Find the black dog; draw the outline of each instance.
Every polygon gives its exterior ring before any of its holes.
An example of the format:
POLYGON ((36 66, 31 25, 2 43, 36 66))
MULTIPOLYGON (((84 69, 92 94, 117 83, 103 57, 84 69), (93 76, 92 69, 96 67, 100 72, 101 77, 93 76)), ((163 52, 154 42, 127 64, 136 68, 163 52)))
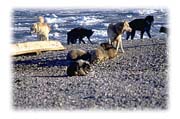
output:
POLYGON ((133 21, 129 22, 130 27, 132 28, 132 32, 127 32, 127 35, 126 40, 128 40, 130 35, 131 35, 131 39, 133 39, 135 35, 136 30, 141 31, 141 36, 140 37, 142 40, 144 32, 146 32, 148 35, 150 39, 151 37, 150 32, 151 26, 154 21, 154 17, 149 15, 150 16, 146 16, 145 19, 134 19, 133 21))
POLYGON ((85 44, 85 41, 83 40, 84 36, 85 38, 86 36, 92 45, 92 42, 90 40, 91 35, 95 32, 89 29, 87 29, 80 27, 77 28, 75 28, 68 32, 67 35, 67 42, 68 46, 70 43, 75 44, 76 44, 77 40, 78 39, 79 39, 79 43, 80 45, 81 41, 85 44))
POLYGON ((160 32, 165 33, 168 35, 168 28, 163 26, 161 26, 159 32, 162 33, 160 32))

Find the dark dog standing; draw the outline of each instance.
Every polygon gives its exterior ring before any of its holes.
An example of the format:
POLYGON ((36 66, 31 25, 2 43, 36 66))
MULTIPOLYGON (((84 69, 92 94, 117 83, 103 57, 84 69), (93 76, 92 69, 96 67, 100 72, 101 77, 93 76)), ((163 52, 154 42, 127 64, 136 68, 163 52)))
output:
POLYGON ((150 33, 151 26, 154 21, 154 17, 149 15, 150 16, 146 16, 145 19, 134 19, 133 21, 129 22, 129 24, 132 29, 132 31, 131 32, 127 32, 127 35, 126 40, 128 40, 130 35, 131 35, 131 39, 133 39, 135 35, 136 30, 141 31, 140 39, 141 38, 142 39, 145 31, 150 39, 151 38, 151 34, 150 33))
POLYGON ((85 41, 83 39, 84 37, 88 37, 87 38, 92 45, 92 41, 91 43, 90 38, 94 32, 95 31, 89 30, 91 29, 87 29, 80 27, 76 28, 75 28, 68 32, 67 35, 67 42, 68 46, 70 43, 75 44, 76 44, 77 40, 78 39, 79 39, 79 43, 80 45, 81 41, 85 44, 85 41))

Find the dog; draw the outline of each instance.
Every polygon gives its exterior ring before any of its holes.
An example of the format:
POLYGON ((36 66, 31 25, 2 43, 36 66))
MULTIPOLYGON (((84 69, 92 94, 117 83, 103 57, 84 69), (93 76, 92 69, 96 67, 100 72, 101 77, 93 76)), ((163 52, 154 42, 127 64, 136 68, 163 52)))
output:
POLYGON ((132 29, 132 31, 131 32, 127 32, 127 35, 126 40, 128 40, 130 35, 131 35, 131 39, 133 39, 135 35, 136 30, 140 31, 141 32, 140 37, 142 39, 145 31, 150 39, 151 37, 150 31, 153 21, 154 23, 154 17, 150 15, 148 16, 147 16, 143 19, 134 19, 133 21, 129 22, 129 24, 132 29))
POLYGON ((75 61, 70 64, 70 66, 68 66, 67 71, 67 75, 70 76, 84 76, 88 74, 88 73, 92 71, 92 69, 90 63, 87 61, 81 59, 76 61, 75 61))
POLYGON ((101 43, 100 46, 104 49, 106 54, 107 54, 109 60, 110 59, 115 58, 118 54, 118 52, 116 52, 116 48, 111 45, 112 44, 106 43, 101 43))
POLYGON ((82 41, 85 45, 85 41, 83 39, 84 37, 88 37, 87 38, 92 45, 92 40, 91 42, 90 38, 94 32, 95 31, 90 30, 92 29, 87 29, 80 27, 76 28, 75 28, 68 32, 67 35, 67 42, 68 46, 70 43, 75 44, 77 43, 77 39, 79 39, 79 43, 80 45, 82 41))
POLYGON ((117 55, 118 54, 115 47, 114 48, 111 44, 107 43, 102 43, 101 42, 100 47, 97 48, 91 52, 92 56, 91 55, 92 60, 91 58, 92 63, 101 63, 109 59, 115 58, 117 55))
POLYGON ((166 33, 168 36, 169 31, 167 27, 161 26, 159 32, 162 33, 166 33))
POLYGON ((107 31, 108 36, 109 40, 109 44, 115 45, 116 49, 117 53, 118 52, 119 46, 120 44, 121 50, 124 54, 124 51, 122 43, 122 35, 125 31, 130 32, 131 32, 131 28, 128 23, 129 22, 125 21, 123 22, 119 22, 115 24, 109 24, 107 31))
POLYGON ((36 33, 38 38, 38 40, 44 41, 48 41, 49 39, 48 35, 51 29, 49 25, 46 23, 44 23, 44 19, 41 15, 39 18, 39 22, 38 23, 34 23, 30 29, 31 31, 31 33, 36 33))
POLYGON ((91 62, 91 54, 87 51, 86 51, 79 49, 74 49, 70 51, 69 51, 67 55, 67 58, 65 59, 75 61, 80 59, 91 62))

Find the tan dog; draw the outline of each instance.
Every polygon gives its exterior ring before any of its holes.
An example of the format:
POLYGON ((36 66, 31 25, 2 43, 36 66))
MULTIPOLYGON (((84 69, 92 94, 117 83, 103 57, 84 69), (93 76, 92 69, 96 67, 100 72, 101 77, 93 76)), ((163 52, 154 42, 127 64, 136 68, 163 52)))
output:
POLYGON ((46 23, 44 23, 44 19, 41 15, 39 18, 39 22, 38 23, 34 23, 32 27, 31 28, 31 33, 36 33, 38 37, 38 40, 44 41, 44 40, 48 41, 49 39, 48 35, 51 29, 49 25, 46 23))
POLYGON ((109 24, 107 31, 108 36, 109 40, 109 44, 115 45, 116 49, 117 53, 120 45, 121 49, 121 50, 124 54, 124 51, 122 43, 122 35, 125 31, 130 32, 131 32, 132 29, 130 27, 127 21, 123 21, 125 22, 121 22, 114 24, 109 24))
POLYGON ((109 59, 115 58, 118 54, 118 51, 117 53, 116 48, 114 48, 111 44, 105 43, 101 43, 100 45, 105 51, 105 52, 107 55, 109 59))
POLYGON ((111 44, 105 43, 103 43, 99 45, 101 46, 92 51, 92 62, 95 63, 101 63, 109 59, 115 58, 117 55, 116 47, 115 49, 111 44))

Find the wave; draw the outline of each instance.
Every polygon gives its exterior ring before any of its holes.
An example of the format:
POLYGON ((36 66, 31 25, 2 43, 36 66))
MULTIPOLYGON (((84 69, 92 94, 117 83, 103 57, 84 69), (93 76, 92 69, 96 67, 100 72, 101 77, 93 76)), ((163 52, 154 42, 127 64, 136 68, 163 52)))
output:
POLYGON ((131 11, 134 13, 136 13, 142 15, 148 15, 156 13, 158 11, 155 9, 136 9, 131 11))
POLYGON ((45 20, 46 22, 51 24, 52 23, 59 23, 60 21, 60 19, 56 18, 46 17, 45 20))
POLYGON ((16 32, 21 31, 30 31, 30 28, 28 27, 15 27, 12 29, 16 32))
MULTIPOLYGON (((44 16, 46 22, 51 26, 52 30, 49 35, 51 40, 52 39, 56 40, 60 40, 64 43, 66 43, 67 36, 67 32, 74 28, 81 26, 87 28, 91 29, 95 31, 91 38, 92 38, 92 41, 105 41, 108 39, 107 36, 107 28, 109 24, 109 23, 113 22, 114 23, 118 21, 122 21, 126 19, 126 20, 130 21, 137 18, 142 18, 147 15, 154 15, 155 17, 154 27, 152 27, 151 31, 151 35, 154 37, 158 37, 164 34, 159 34, 159 30, 160 26, 167 26, 168 23, 166 18, 168 14, 166 9, 138 9, 134 8, 136 9, 124 9, 108 10, 110 9, 104 10, 73 10, 65 10, 67 9, 61 10, 60 9, 54 10, 30 10, 32 11, 26 10, 27 11, 21 10, 16 10, 13 15, 14 15, 13 28, 12 28, 15 38, 12 39, 18 41, 22 40, 24 41, 28 39, 29 40, 35 40, 37 35, 33 35, 29 34, 30 27, 33 23, 37 22, 37 16, 40 15, 44 16)), ((139 34, 141 33, 137 32, 135 38, 135 39, 139 39, 140 38, 139 34)), ((146 38, 147 34, 145 33, 144 37, 146 38)), ((127 36, 123 35, 123 39, 127 36)))
POLYGON ((94 25, 98 23, 105 21, 104 20, 96 18, 98 16, 84 16, 80 17, 81 18, 77 21, 74 21, 74 23, 81 25, 94 25))

